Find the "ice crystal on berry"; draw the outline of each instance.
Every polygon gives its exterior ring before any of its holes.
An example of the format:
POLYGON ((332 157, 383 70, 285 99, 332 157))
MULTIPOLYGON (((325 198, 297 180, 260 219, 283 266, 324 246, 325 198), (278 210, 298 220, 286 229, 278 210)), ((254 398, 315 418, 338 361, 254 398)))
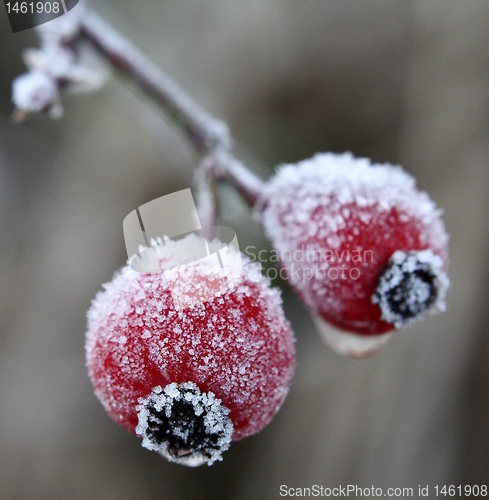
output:
POLYGON ((447 276, 443 270, 441 258, 427 250, 408 253, 400 251, 394 253, 379 280, 378 286, 372 298, 373 303, 379 304, 382 312, 382 318, 386 321, 395 324, 396 328, 401 328, 409 324, 429 309, 432 313, 445 310, 445 298, 449 283, 447 276))
POLYGON ((283 165, 268 183, 257 205, 258 215, 286 270, 289 281, 315 316, 343 330, 362 335, 378 335, 410 322, 421 315, 424 309, 441 310, 448 280, 445 275, 447 262, 447 237, 440 213, 427 194, 416 189, 414 178, 397 166, 386 164, 372 164, 369 159, 353 157, 350 153, 340 154, 324 153, 292 165, 283 165), (405 285, 396 290, 396 297, 387 300, 374 299, 381 275, 395 251, 410 253, 428 251, 433 255, 432 262, 437 259, 437 280, 440 292, 436 300, 423 300, 420 295, 424 290, 421 278, 406 278, 405 285), (397 315, 387 312, 386 304, 395 302, 402 311, 403 321, 397 315), (402 291, 409 295, 401 299, 397 297, 402 291))
POLYGON ((231 441, 233 426, 231 420, 228 416, 229 410, 221 405, 221 401, 211 392, 201 393, 196 384, 190 382, 181 384, 171 383, 163 389, 159 386, 154 388, 148 398, 139 398, 139 404, 136 408, 138 415, 138 425, 135 433, 143 437, 142 446, 150 450, 157 451, 171 461, 191 466, 206 464, 211 465, 217 460, 222 460, 221 454, 228 449, 231 441))
MULTIPOLYGON (((165 388, 171 384, 192 383, 209 398, 212 392, 227 410, 233 426, 232 439, 237 440, 257 432, 266 426, 284 401, 293 375, 295 356, 293 333, 282 309, 279 291, 270 287, 270 281, 261 274, 260 266, 250 261, 231 247, 228 264, 238 263, 243 272, 242 280, 230 287, 225 287, 211 298, 182 309, 176 309, 174 300, 175 286, 171 291, 163 273, 144 274, 135 271, 127 264, 97 295, 88 314, 88 328, 86 342, 87 364, 96 393, 111 418, 134 434, 138 419, 136 407, 140 398, 147 399, 156 386, 165 388)), ((201 259, 180 271, 181 293, 188 294, 191 287, 205 287, 207 277, 213 282, 214 264, 207 259, 201 259)), ((175 257, 186 252, 197 236, 191 234, 177 241, 167 240, 160 250, 161 258, 170 262, 175 257)))

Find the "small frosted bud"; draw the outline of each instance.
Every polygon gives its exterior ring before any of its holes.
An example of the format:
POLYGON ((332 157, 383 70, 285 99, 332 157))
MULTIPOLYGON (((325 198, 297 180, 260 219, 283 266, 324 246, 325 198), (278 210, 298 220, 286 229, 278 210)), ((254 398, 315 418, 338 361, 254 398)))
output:
POLYGON ((57 84, 51 77, 40 71, 31 71, 20 76, 15 79, 12 86, 12 100, 17 109, 27 113, 39 113, 47 111, 54 107, 58 107, 59 93, 57 84))

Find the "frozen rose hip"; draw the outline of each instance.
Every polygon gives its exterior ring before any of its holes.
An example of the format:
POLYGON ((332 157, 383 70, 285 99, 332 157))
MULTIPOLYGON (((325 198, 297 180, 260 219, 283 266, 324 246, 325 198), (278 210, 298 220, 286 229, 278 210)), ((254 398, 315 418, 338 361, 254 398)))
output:
MULTIPOLYGON (((126 266, 97 295, 88 314, 88 329, 86 337, 87 363, 96 394, 114 421, 143 438, 143 446, 160 452, 171 460, 189 465, 212 464, 229 445, 230 440, 238 440, 257 432, 267 425, 285 399, 293 374, 295 355, 293 333, 283 312, 279 293, 261 274, 260 267, 242 256, 243 276, 239 283, 223 290, 218 286, 206 259, 201 259, 179 269, 179 287, 172 287, 161 273, 141 274, 126 266), (183 293, 182 284, 188 283, 188 293, 192 294, 201 287, 213 286, 217 296, 187 308, 175 308, 172 292, 183 293)), ((180 241, 167 241, 160 251, 166 268, 176 255, 191 254, 196 236, 190 235, 180 241)))
POLYGON ((426 311, 434 312, 443 310, 448 281, 446 274, 448 238, 438 210, 427 194, 416 189, 414 179, 397 166, 372 164, 368 159, 358 159, 347 153, 338 155, 328 153, 318 155, 294 165, 283 165, 268 184, 257 206, 259 216, 271 241, 275 248, 292 285, 320 322, 327 322, 339 329, 360 336, 380 335, 396 328, 401 328, 419 318, 426 311))

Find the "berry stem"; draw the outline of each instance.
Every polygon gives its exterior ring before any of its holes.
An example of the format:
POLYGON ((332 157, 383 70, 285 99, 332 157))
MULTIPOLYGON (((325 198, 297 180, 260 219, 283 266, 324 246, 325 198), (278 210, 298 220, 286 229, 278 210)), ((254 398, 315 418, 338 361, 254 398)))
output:
POLYGON ((216 168, 209 168, 208 172, 216 179, 225 179, 232 183, 249 204, 253 205, 262 190, 263 182, 242 163, 231 154, 232 140, 227 124, 213 116, 205 110, 186 92, 124 37, 92 10, 88 9, 81 20, 80 34, 120 73, 133 82, 178 124, 199 156, 214 159, 216 168))
POLYGON ((204 235, 206 239, 211 240, 215 237, 213 228, 217 225, 218 213, 218 200, 216 190, 216 183, 214 179, 207 171, 205 167, 206 158, 204 158, 195 173, 195 183, 197 195, 196 202, 197 209, 200 221, 204 231, 204 235))

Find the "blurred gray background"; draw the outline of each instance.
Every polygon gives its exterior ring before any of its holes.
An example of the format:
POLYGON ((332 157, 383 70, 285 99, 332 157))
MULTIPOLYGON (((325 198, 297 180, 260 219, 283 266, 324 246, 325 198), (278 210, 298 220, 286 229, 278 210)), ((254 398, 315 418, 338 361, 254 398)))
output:
MULTIPOLYGON (((290 395, 270 426, 258 435, 232 445, 221 464, 197 469, 185 469, 141 448, 138 440, 111 422, 94 396, 84 365, 85 313, 94 295, 126 260, 121 221, 135 207, 154 198, 192 185, 193 156, 181 136, 144 100, 113 77, 99 93, 67 97, 63 120, 35 119, 15 127, 9 120, 11 79, 25 70, 19 54, 23 48, 38 44, 33 32, 10 35, 4 8, 0 10, 0 497, 7 499, 279 499, 279 487, 336 486, 349 484, 382 487, 489 483, 489 311, 488 302, 489 126, 489 2, 482 0, 248 0, 102 2, 97 7, 156 62, 176 78, 211 112, 229 121, 241 155, 264 177, 270 176, 275 165, 310 157, 317 151, 343 151, 404 165, 445 212, 445 221, 451 235, 449 311, 399 334, 376 356, 362 362, 341 358, 322 344, 306 311, 284 285, 285 308, 297 335, 298 364, 290 395)), ((267 245, 245 206, 228 187, 220 192, 226 223, 237 230, 241 247, 267 245)))

